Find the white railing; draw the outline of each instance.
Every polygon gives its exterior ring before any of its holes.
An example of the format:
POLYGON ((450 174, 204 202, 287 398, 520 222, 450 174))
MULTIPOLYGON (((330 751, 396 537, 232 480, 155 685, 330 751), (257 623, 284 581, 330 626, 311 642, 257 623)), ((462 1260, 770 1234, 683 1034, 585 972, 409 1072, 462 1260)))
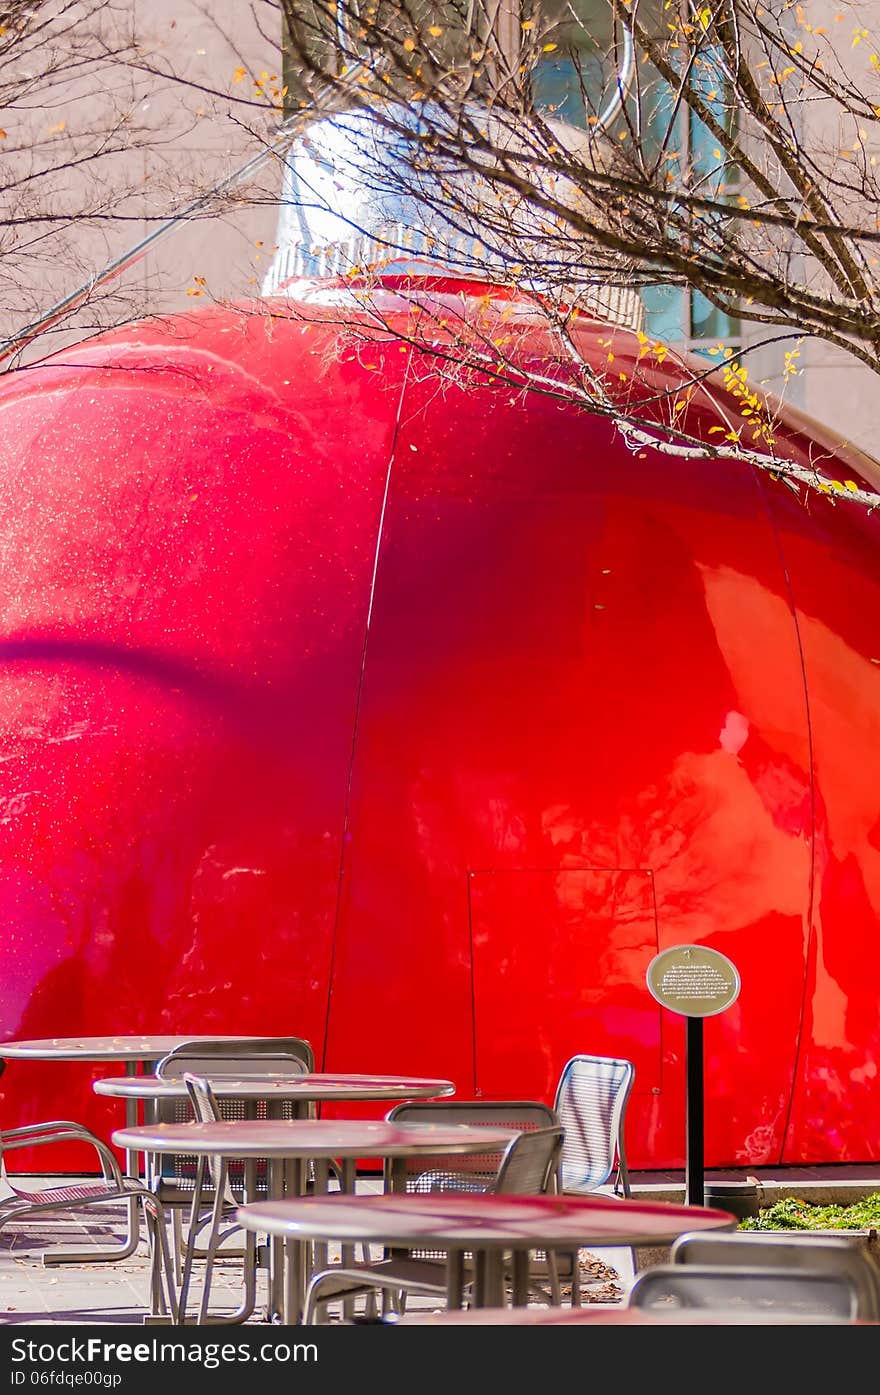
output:
POLYGON ((279 247, 263 282, 262 292, 266 297, 284 295, 286 284, 299 279, 321 280, 358 275, 377 278, 385 274, 433 274, 511 284, 515 282, 530 290, 551 294, 554 300, 570 303, 596 318, 638 332, 643 328, 644 310, 639 292, 631 287, 609 284, 565 285, 561 270, 551 285, 534 278, 525 282, 505 272, 503 259, 491 253, 474 238, 441 239, 412 226, 403 223, 386 226, 369 235, 356 235, 318 247, 295 242, 279 247))

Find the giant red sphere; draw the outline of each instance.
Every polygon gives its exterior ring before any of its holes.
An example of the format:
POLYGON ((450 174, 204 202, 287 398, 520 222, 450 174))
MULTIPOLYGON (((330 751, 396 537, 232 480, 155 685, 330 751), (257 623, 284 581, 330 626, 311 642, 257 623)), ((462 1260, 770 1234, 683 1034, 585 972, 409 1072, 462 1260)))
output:
MULTIPOLYGON (((708 460, 626 444, 606 418, 506 378, 454 372, 407 340, 408 310, 390 311, 383 331, 353 332, 358 317, 271 301, 156 321, 102 337, 8 376, 0 389, 2 654, 0 673, 0 869, 3 1038, 139 1032, 291 1033, 310 1038, 325 1069, 433 1074, 455 1080, 459 1096, 551 1098, 564 1061, 578 1051, 630 1057, 637 1067, 626 1138, 632 1167, 678 1166, 684 1159, 684 1019, 663 1010, 646 989, 646 967, 661 948, 696 941, 724 952, 742 975, 737 1003, 706 1023, 706 1164, 717 1167, 880 1159, 880 955, 880 568, 877 517, 834 493, 795 491, 742 458, 708 460)), ((79 1117, 105 1133, 120 1122, 117 1108, 90 1095, 92 1068, 13 1062, 3 1078, 7 1117, 79 1117)), ((880 488, 877 466, 790 413, 776 429, 781 451, 837 480, 880 488)), ((585 320, 578 343, 604 372, 613 335, 615 374, 637 374, 641 348, 633 335, 585 320)), ((523 319, 515 355, 564 376, 564 356, 540 321, 523 319)), ((709 394, 689 408, 701 431, 717 419, 709 394)), ((668 388, 687 375, 667 362, 654 376, 668 388)))

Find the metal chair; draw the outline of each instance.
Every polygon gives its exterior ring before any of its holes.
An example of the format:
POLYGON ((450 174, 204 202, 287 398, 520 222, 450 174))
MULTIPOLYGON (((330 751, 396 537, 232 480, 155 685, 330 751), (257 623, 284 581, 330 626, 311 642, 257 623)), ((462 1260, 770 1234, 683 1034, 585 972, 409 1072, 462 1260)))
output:
MULTIPOLYGON (((277 1038, 233 1038, 181 1043, 156 1064, 156 1076, 166 1080, 182 1080, 187 1073, 212 1079, 235 1079, 257 1075, 294 1076, 310 1073, 314 1066, 314 1054, 310 1042, 297 1037, 277 1038)), ((171 1215, 174 1236, 173 1255, 178 1280, 182 1281, 180 1266, 182 1256, 193 1248, 183 1245, 182 1218, 184 1208, 191 1207, 197 1166, 196 1157, 184 1154, 169 1154, 147 1159, 147 1179, 153 1191, 171 1215)), ((188 1099, 159 1101, 156 1105, 156 1122, 182 1122, 193 1117, 192 1102, 188 1099)), ((246 1107, 241 1101, 224 1100, 218 1105, 220 1118, 229 1119, 246 1117, 246 1107)), ((230 1169, 230 1185, 241 1201, 244 1177, 244 1163, 234 1162, 230 1169)), ((201 1198, 202 1206, 210 1208, 215 1197, 209 1188, 201 1198)), ((297 1107, 291 1102, 282 1106, 283 1117, 293 1117, 297 1107)), ((256 1195, 260 1190, 260 1177, 256 1176, 256 1195)), ((258 1116, 262 1111, 260 1106, 253 1106, 258 1116)), ((195 1251, 203 1259, 205 1251, 195 1251)))
POLYGON ((635 1076, 634 1064, 626 1059, 580 1054, 571 1058, 564 1067, 556 1091, 554 1109, 565 1130, 560 1182, 563 1193, 577 1194, 590 1191, 607 1184, 614 1174, 614 1191, 626 1197, 631 1195, 627 1166, 624 1135, 626 1108, 635 1076))
POLYGON ((674 1242, 670 1251, 670 1264, 785 1268, 796 1272, 805 1269, 832 1274, 843 1273, 851 1277, 858 1290, 858 1317, 863 1320, 880 1321, 880 1268, 859 1242, 850 1237, 811 1233, 803 1234, 734 1231, 717 1233, 684 1233, 674 1242))
MULTIPOLYGON (((321 1309, 334 1299, 348 1301, 360 1295, 374 1296, 377 1289, 383 1292, 383 1312, 404 1310, 407 1293, 431 1294, 444 1301, 447 1293, 446 1252, 415 1251, 388 1251, 384 1259, 346 1267, 334 1266, 313 1272, 306 1289, 303 1323, 310 1326, 318 1321, 321 1309)), ((493 1175, 489 1176, 485 1165, 468 1176, 469 1190, 504 1193, 537 1194, 550 1190, 557 1172, 563 1139, 562 1130, 557 1124, 547 1127, 527 1127, 508 1144, 493 1175)), ((455 1170, 442 1165, 427 1172, 423 1169, 415 1173, 416 1181, 411 1189, 438 1191, 461 1190, 460 1158, 455 1157, 455 1170)))
MULTIPOLYGON (((613 1179, 614 1195, 631 1196, 625 1146, 626 1109, 634 1081, 635 1067, 630 1060, 580 1053, 569 1059, 562 1071, 555 1094, 554 1109, 565 1132, 559 1180, 559 1191, 570 1194, 587 1193, 607 1185, 613 1179)), ((578 1254, 558 1255, 558 1262, 571 1267, 571 1306, 579 1306, 581 1298, 578 1254)))
MULTIPOLYGON (((190 1237, 185 1253, 178 1302, 178 1321, 184 1323, 195 1249, 194 1237, 199 1227, 199 1205, 194 1198, 202 1196, 206 1169, 209 1175, 213 1196, 210 1215, 210 1226, 206 1248, 202 1253, 205 1260, 204 1280, 198 1322, 204 1324, 211 1322, 228 1323, 245 1320, 253 1311, 255 1303, 257 1258, 255 1233, 246 1230, 243 1257, 243 1275, 244 1291, 241 1304, 233 1314, 209 1316, 209 1301, 214 1262, 221 1240, 220 1228, 223 1220, 234 1220, 238 1202, 229 1182, 228 1165, 226 1159, 200 1156, 198 1160, 194 1182, 189 1232, 190 1237)), ((224 1116, 206 1077, 185 1072, 183 1077, 195 1117, 204 1122, 216 1121, 224 1116)), ((234 1224, 232 1230, 241 1228, 234 1224)))
MULTIPOLYGON (((528 1100, 479 1100, 475 1101, 455 1100, 408 1102, 393 1107, 386 1115, 388 1121, 407 1124, 428 1121, 443 1125, 455 1123, 532 1130, 560 1125, 556 1110, 543 1102, 528 1100)), ((418 1158, 396 1165, 397 1170, 386 1170, 385 1189, 400 1188, 417 1191, 441 1189, 463 1191, 485 1190, 494 1181, 503 1154, 437 1159, 429 1172, 423 1171, 423 1160, 418 1158)), ((537 1253, 532 1258, 532 1272, 536 1294, 554 1303, 561 1302, 560 1281, 573 1282, 572 1272, 577 1260, 567 1255, 550 1257, 537 1253), (535 1282, 542 1272, 546 1277, 547 1289, 542 1291, 535 1282)), ((549 1190, 559 1191, 559 1167, 556 1175, 550 1179, 549 1190)))
POLYGON ((170 1313, 174 1321, 177 1313, 173 1271, 168 1247, 163 1208, 153 1191, 138 1179, 123 1175, 118 1160, 108 1145, 82 1125, 68 1120, 56 1120, 28 1125, 0 1132, 0 1228, 18 1220, 29 1220, 33 1215, 89 1208, 97 1204, 127 1202, 134 1198, 142 1205, 151 1252, 150 1303, 153 1312, 170 1313), (86 1143, 97 1151, 103 1177, 99 1180, 34 1190, 23 1190, 13 1185, 6 1171, 5 1154, 16 1149, 38 1147, 62 1142, 86 1143))
POLYGON ((664 1312, 698 1308, 729 1311, 738 1314, 806 1314, 848 1322, 856 1321, 859 1311, 859 1288, 851 1273, 822 1271, 814 1269, 742 1265, 699 1265, 687 1263, 670 1263, 642 1271, 633 1281, 625 1301, 627 1306, 664 1312))
MULTIPOLYGON (((558 1126, 560 1121, 552 1107, 537 1101, 480 1099, 476 1101, 452 1100, 404 1102, 391 1108, 384 1117, 390 1122, 404 1124, 428 1122, 440 1126, 459 1124, 530 1131, 558 1126)), ((453 1190, 468 1191, 488 1190, 495 1185, 504 1154, 498 1151, 481 1155, 433 1158, 430 1169, 425 1169, 423 1158, 404 1159, 388 1165, 385 1177, 386 1189, 417 1191, 453 1190)))
POLYGON ((180 1079, 185 1070, 195 1074, 220 1075, 237 1078, 274 1073, 288 1075, 292 1073, 287 1067, 291 1060, 299 1063, 297 1073, 312 1073, 315 1065, 313 1048, 307 1040, 296 1037, 254 1037, 195 1041, 181 1043, 158 1063, 155 1074, 166 1079, 180 1079))

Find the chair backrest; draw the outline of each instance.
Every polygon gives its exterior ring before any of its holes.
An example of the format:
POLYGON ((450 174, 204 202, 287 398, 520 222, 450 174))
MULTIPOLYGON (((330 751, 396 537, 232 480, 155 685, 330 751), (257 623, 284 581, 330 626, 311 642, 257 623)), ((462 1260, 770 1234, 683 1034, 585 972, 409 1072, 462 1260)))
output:
POLYGON ((564 1192, 587 1192, 604 1185, 616 1171, 615 1188, 625 1196, 630 1194, 624 1139, 626 1108, 635 1075, 634 1065, 626 1059, 580 1054, 568 1060, 561 1074, 554 1103, 555 1112, 565 1132, 561 1163, 561 1187, 564 1192))
MULTIPOLYGON (((185 1072, 183 1077, 196 1118, 203 1122, 212 1122, 223 1118, 219 1104, 206 1077, 185 1072)), ((207 1159, 209 1176, 215 1189, 221 1184, 221 1166, 219 1157, 209 1155, 207 1159)), ((236 1205, 236 1199, 227 1178, 224 1189, 226 1203, 236 1205)))
POLYGON ((210 1077, 220 1075, 237 1078, 253 1075, 277 1074, 286 1076, 309 1073, 314 1070, 314 1054, 310 1043, 302 1038, 235 1038, 181 1043, 156 1065, 156 1075, 165 1079, 180 1079, 185 1071, 210 1077))
MULTIPOLYGON (((429 1123, 440 1125, 461 1124, 532 1131, 560 1125, 555 1112, 550 1106, 538 1101, 479 1100, 475 1101, 441 1100, 403 1103, 392 1108, 385 1116, 388 1121, 402 1124, 429 1123)), ((483 1154, 432 1158, 430 1167, 426 1169, 424 1157, 415 1157, 395 1166, 386 1176, 386 1184, 404 1185, 407 1191, 486 1191, 494 1188, 499 1169, 505 1157, 505 1150, 497 1149, 483 1154)))
POLYGON ((856 1283, 850 1274, 823 1272, 818 1270, 722 1265, 713 1266, 677 1263, 655 1266, 640 1273, 633 1280, 625 1301, 628 1306, 663 1311, 698 1308, 725 1309, 736 1312, 813 1314, 845 1321, 855 1321, 858 1315, 859 1297, 856 1283))
POLYGON ((559 1125, 524 1131, 510 1141, 505 1152, 493 1186, 489 1190, 498 1193, 536 1195, 549 1191, 556 1178, 563 1143, 564 1131, 559 1125))
POLYGON ((218 1122, 222 1117, 219 1104, 207 1078, 185 1071, 183 1078, 192 1104, 195 1117, 202 1122, 218 1122))
POLYGON ((880 1267, 857 1240, 852 1237, 810 1233, 793 1234, 789 1232, 734 1232, 688 1232, 680 1236, 671 1247, 669 1261, 673 1264, 785 1268, 794 1271, 808 1269, 832 1274, 843 1273, 850 1275, 858 1290, 858 1315, 861 1320, 880 1321, 880 1267))

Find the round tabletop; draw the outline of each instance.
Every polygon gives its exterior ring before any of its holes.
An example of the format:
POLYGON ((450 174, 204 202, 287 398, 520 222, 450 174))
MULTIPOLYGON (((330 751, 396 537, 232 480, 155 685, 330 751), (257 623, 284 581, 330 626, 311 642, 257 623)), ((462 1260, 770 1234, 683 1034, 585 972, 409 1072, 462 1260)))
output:
MULTIPOLYGON (((229 1040, 230 1034, 178 1034, 171 1035, 131 1035, 80 1037, 66 1037, 13 1041, 0 1044, 0 1058, 43 1060, 67 1060, 125 1062, 158 1060, 184 1043, 229 1040)), ((242 1041, 246 1037, 235 1037, 242 1041)))
MULTIPOLYGON (((319 1101, 422 1099, 447 1096, 454 1093, 455 1085, 447 1080, 417 1077, 320 1073, 309 1073, 286 1077, 271 1075, 236 1078, 208 1073, 212 1091, 217 1098, 268 1101, 272 1099, 319 1101)), ((187 1099, 188 1093, 184 1079, 162 1079, 153 1075, 143 1076, 107 1077, 94 1081, 93 1088, 97 1094, 128 1099, 187 1099)))
POLYGON ((238 1209, 238 1219, 246 1227, 289 1239, 340 1240, 422 1248, 427 1241, 441 1248, 470 1247, 482 1249, 574 1248, 586 1245, 648 1245, 670 1243, 685 1231, 736 1228, 738 1218, 727 1212, 711 1208, 596 1196, 570 1197, 544 1194, 535 1196, 476 1193, 385 1194, 367 1196, 335 1195, 253 1203, 238 1209))
POLYGON ((737 1309, 707 1308, 666 1309, 661 1310, 606 1303, 593 1303, 577 1308, 554 1306, 531 1307, 451 1309, 435 1312, 409 1313, 396 1320, 399 1325, 513 1325, 518 1326, 551 1325, 727 1325, 852 1324, 852 1320, 821 1314, 753 1310, 746 1312, 737 1309))
POLYGON ((377 1156, 389 1158, 407 1157, 416 1153, 459 1154, 503 1151, 518 1130, 463 1125, 395 1124, 382 1120, 232 1120, 131 1126, 113 1131, 112 1141, 120 1147, 152 1153, 184 1153, 241 1158, 355 1158, 377 1156))

